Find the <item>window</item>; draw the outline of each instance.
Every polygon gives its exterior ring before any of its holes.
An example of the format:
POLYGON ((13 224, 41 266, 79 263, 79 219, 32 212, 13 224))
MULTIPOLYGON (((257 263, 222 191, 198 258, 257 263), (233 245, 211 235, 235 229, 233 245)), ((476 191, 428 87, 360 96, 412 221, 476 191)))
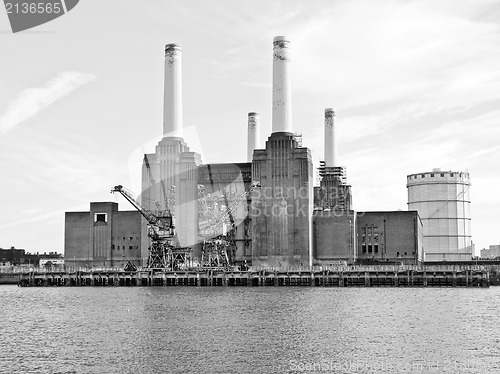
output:
POLYGON ((444 177, 445 176, 444 173, 440 173, 442 174, 439 176, 444 177))
POLYGON ((378 253, 378 245, 376 244, 372 247, 374 247, 374 253, 378 253))
POLYGON ((133 240, 133 237, 129 237, 129 240, 133 240))
POLYGON ((425 174, 423 174, 422 173, 421 178, 425 178, 425 174))
POLYGON ((132 250, 133 248, 133 246, 129 246, 129 250, 132 250))
POLYGON ((113 243, 112 247, 113 251, 115 249, 115 245, 113 243))
POLYGON ((429 175, 432 177, 434 177, 434 174, 432 173, 429 175))
POLYGON ((366 245, 362 245, 362 253, 366 253, 367 252, 366 247, 366 245))
POLYGON ((95 213, 94 216, 94 222, 107 222, 107 214, 105 213, 95 213))

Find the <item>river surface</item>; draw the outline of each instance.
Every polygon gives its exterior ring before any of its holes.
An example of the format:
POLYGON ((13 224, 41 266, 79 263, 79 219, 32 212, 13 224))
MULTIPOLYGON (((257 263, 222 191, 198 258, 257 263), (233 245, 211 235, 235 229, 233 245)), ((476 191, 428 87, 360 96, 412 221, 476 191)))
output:
POLYGON ((0 373, 314 373, 500 373, 500 287, 485 289, 445 288, 323 288, 241 287, 235 288, 157 287, 19 288, 15 286, 0 286, 0 373))

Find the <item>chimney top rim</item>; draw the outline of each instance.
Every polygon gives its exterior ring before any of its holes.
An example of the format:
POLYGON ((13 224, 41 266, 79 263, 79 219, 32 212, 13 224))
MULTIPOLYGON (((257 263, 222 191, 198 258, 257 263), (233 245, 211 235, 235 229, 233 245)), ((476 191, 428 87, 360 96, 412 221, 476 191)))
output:
POLYGON ((169 43, 165 45, 165 51, 174 49, 181 50, 181 48, 179 44, 175 43, 169 43))
POLYGON ((282 41, 284 41, 289 42, 288 38, 285 36, 275 36, 273 40, 273 42, 282 41))

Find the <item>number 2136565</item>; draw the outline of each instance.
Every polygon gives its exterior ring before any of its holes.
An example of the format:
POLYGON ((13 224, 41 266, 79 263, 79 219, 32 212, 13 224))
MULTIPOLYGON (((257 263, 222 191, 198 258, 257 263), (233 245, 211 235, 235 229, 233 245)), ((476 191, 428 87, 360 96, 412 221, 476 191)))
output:
POLYGON ((27 13, 36 14, 34 13, 41 14, 45 13, 49 14, 54 13, 59 14, 62 10, 60 3, 48 3, 50 2, 45 3, 39 2, 41 3, 5 3, 6 9, 8 14, 14 13, 18 13, 29 14, 27 13))

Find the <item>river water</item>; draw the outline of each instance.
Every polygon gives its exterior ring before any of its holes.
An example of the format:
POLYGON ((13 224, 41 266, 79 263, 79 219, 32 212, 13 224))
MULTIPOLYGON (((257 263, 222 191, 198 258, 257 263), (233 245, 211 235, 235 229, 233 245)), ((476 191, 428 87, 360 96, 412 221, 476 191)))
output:
POLYGON ((500 287, 485 289, 445 288, 319 288, 243 287, 235 288, 157 287, 19 288, 15 286, 0 286, 0 372, 51 373, 394 373, 500 373, 500 287))

